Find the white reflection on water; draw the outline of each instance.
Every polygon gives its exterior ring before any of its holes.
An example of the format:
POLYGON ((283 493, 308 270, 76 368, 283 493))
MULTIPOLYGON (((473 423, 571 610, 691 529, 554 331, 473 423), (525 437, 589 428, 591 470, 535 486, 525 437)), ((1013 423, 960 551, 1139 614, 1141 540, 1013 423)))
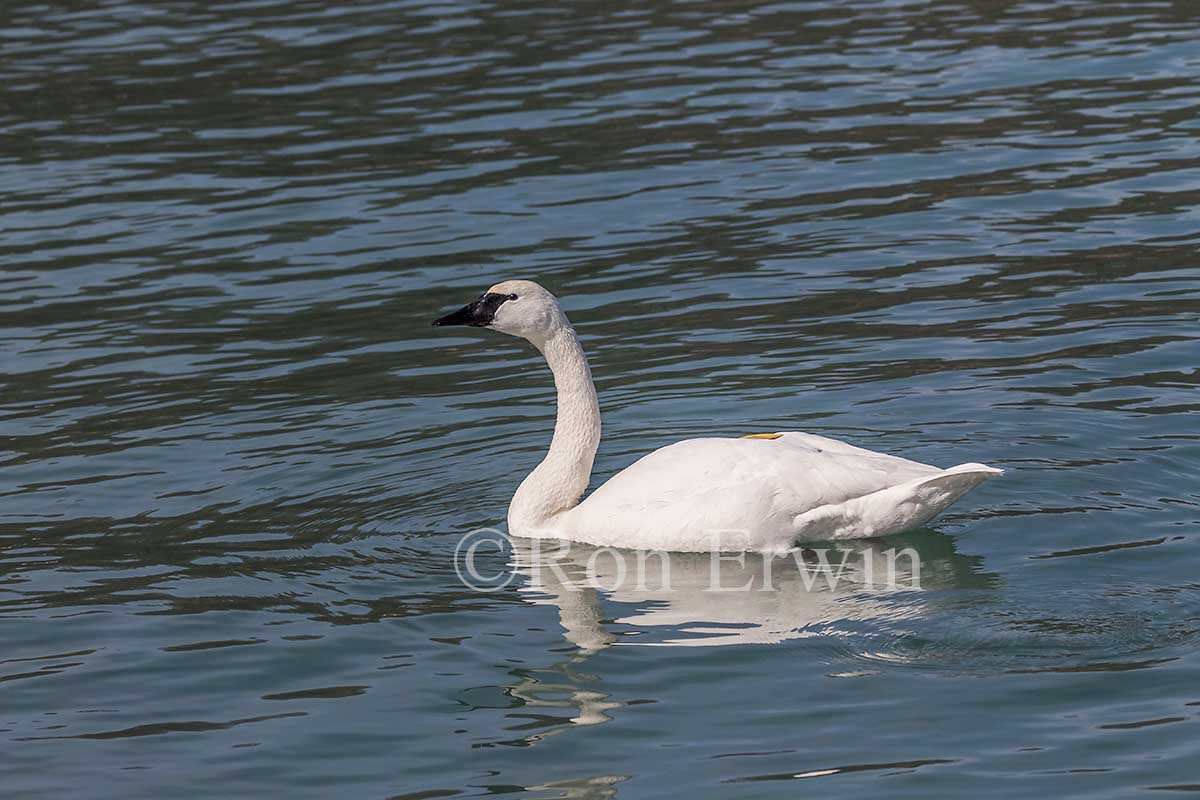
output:
POLYGON ((956 553, 946 537, 928 531, 899 543, 871 539, 822 548, 804 548, 784 555, 641 552, 513 538, 511 567, 525 582, 520 591, 530 603, 557 606, 565 638, 585 651, 596 651, 614 644, 658 646, 714 646, 738 644, 770 644, 803 637, 839 635, 838 624, 861 622, 896 622, 921 616, 927 591, 979 583, 980 577, 973 570, 974 560, 956 553))

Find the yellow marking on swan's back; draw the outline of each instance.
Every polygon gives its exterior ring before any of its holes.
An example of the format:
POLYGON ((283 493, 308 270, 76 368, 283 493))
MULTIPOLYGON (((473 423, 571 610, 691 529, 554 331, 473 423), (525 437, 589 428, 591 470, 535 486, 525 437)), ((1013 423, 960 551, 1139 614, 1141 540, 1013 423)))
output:
POLYGON ((783 433, 760 433, 739 437, 745 439, 753 439, 774 440, 783 436, 783 433))

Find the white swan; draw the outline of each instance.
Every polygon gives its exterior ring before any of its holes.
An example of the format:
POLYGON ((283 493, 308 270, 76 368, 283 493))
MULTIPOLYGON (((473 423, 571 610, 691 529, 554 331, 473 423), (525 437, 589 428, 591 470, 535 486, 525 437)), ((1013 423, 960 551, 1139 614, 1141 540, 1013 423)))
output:
POLYGON ((489 328, 529 340, 544 355, 553 373, 557 392, 557 420, 547 457, 522 481, 507 510, 510 535, 540 538, 560 538, 603 546, 680 551, 784 551, 802 542, 882 536, 922 526, 973 487, 1002 471, 976 462, 943 469, 859 448, 833 439, 797 432, 770 433, 740 438, 701 438, 681 441, 648 454, 604 483, 583 501, 602 430, 598 402, 587 361, 577 337, 555 296, 533 281, 516 280, 499 283, 464 308, 435 320, 434 326, 463 325, 489 328))

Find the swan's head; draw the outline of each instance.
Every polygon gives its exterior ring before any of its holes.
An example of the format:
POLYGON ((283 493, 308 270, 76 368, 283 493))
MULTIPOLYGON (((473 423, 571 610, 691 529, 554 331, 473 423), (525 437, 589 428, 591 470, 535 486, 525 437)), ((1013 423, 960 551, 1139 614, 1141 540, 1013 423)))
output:
POLYGON ((488 328, 527 339, 536 343, 542 342, 552 333, 567 324, 565 316, 556 298, 539 284, 525 280, 511 280, 496 284, 466 306, 434 321, 433 326, 463 325, 488 328))

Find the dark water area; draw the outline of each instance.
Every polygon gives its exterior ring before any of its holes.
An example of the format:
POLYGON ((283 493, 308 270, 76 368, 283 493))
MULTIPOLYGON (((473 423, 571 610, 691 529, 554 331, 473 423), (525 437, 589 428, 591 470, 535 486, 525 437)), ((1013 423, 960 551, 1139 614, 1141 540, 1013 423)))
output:
POLYGON ((810 792, 859 797, 1156 797, 1200 792, 1200 397, 1200 7, 1190 2, 559 3, 79 2, 0 4, 0 795, 15 797, 789 797, 810 792), (516 551, 489 556, 516 579, 492 593, 472 592, 455 573, 454 548, 468 530, 502 526, 510 493, 541 457, 553 423, 553 385, 533 348, 503 336, 430 329, 429 321, 498 281, 534 277, 561 296, 590 356, 606 426, 592 486, 647 451, 684 437, 801 429, 933 464, 982 461, 1007 469, 926 530, 838 549, 853 565, 849 581, 822 590, 784 573, 773 591, 715 596, 700 589, 708 556, 673 558, 680 591, 561 586, 516 551), (861 575, 890 546, 919 554, 921 587, 876 587, 861 575))

